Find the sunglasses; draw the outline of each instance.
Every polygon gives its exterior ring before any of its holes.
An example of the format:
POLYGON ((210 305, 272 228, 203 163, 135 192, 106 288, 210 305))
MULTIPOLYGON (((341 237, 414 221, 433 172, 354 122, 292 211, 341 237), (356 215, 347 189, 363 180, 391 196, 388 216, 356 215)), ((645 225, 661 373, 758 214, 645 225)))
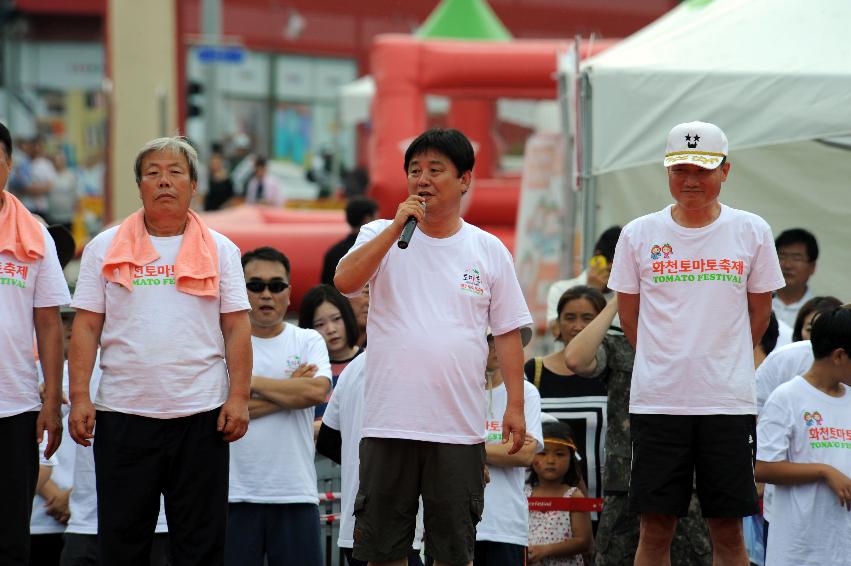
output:
POLYGON ((289 283, 282 281, 268 281, 270 282, 255 280, 246 282, 246 286, 247 290, 253 293, 262 293, 267 287, 271 293, 278 294, 290 287, 289 283))

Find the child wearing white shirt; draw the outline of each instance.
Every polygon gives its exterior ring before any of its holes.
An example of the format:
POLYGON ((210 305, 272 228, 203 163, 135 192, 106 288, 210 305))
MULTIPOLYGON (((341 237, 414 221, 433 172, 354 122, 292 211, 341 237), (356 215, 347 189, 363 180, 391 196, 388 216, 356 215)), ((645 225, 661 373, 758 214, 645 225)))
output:
POLYGON ((834 566, 851 565, 851 555, 847 551, 847 537, 851 530, 851 423, 851 391, 847 384, 851 379, 851 305, 820 314, 813 324, 811 339, 814 361, 809 371, 779 386, 767 399, 758 423, 758 447, 755 474, 757 480, 775 484, 771 528, 766 555, 766 566, 812 566, 829 563, 834 566))

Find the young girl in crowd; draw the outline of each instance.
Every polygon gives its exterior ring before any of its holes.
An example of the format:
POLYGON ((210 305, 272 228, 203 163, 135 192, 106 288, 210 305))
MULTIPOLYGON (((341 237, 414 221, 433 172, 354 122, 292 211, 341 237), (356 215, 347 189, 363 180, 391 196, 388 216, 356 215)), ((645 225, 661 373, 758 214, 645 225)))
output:
POLYGON ((579 453, 586 457, 575 465, 581 467, 582 476, 587 479, 590 497, 602 497, 602 463, 604 458, 602 443, 606 433, 606 417, 607 391, 603 381, 583 378, 574 374, 565 363, 564 350, 577 334, 596 318, 607 304, 602 292, 593 287, 581 285, 570 288, 562 294, 557 304, 557 319, 553 330, 556 339, 564 345, 561 349, 545 357, 529 360, 524 367, 526 378, 534 384, 540 392, 542 411, 548 413, 569 424, 575 436, 575 442, 579 453))
MULTIPOLYGON (((322 335, 326 342, 332 371, 332 385, 336 386, 338 377, 350 362, 363 351, 357 344, 358 336, 358 328, 356 318, 348 300, 333 286, 322 284, 309 289, 302 300, 299 315, 298 325, 302 328, 314 329, 322 335)), ((320 419, 324 413, 327 403, 316 406, 316 419, 320 419)))
MULTIPOLYGON (((590 551, 593 542, 590 513, 578 511, 543 511, 529 510, 529 534, 528 563, 544 566, 584 566, 582 554, 590 551)), ((545 450, 537 454, 534 458, 525 492, 527 497, 538 498, 581 498, 586 496, 579 487, 583 482, 580 468, 576 464, 576 445, 572 432, 567 424, 556 421, 542 423, 545 450)))

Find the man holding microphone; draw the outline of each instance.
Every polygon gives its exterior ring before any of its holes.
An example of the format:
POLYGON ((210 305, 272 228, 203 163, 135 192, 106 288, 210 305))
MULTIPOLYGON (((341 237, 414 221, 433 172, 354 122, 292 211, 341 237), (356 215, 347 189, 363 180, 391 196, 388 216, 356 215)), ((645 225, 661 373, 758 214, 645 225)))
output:
POLYGON ((532 323, 508 250, 493 236, 461 220, 461 201, 470 186, 475 154, 468 139, 459 131, 434 129, 421 134, 407 149, 404 161, 409 197, 400 204, 393 220, 376 220, 362 227, 355 244, 338 266, 334 281, 339 290, 348 295, 358 294, 365 284, 370 284, 369 343, 364 399, 365 403, 359 491, 355 501, 354 557, 375 564, 404 564, 412 543, 419 496, 423 498, 426 552, 440 564, 472 564, 476 524, 482 516, 485 461, 484 434, 486 399, 483 376, 489 347, 483 337, 491 326, 509 397, 503 420, 503 442, 511 444, 509 452, 515 453, 524 445, 525 425, 520 328, 532 323), (407 250, 395 245, 410 217, 418 222, 407 250))

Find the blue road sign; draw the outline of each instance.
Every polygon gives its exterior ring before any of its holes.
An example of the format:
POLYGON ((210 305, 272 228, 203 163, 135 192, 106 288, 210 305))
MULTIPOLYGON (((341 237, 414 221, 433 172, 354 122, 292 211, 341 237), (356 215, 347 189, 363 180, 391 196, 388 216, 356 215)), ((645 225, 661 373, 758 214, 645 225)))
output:
POLYGON ((196 54, 200 63, 221 63, 238 64, 244 62, 246 55, 246 49, 241 46, 225 46, 204 45, 196 47, 196 54))

